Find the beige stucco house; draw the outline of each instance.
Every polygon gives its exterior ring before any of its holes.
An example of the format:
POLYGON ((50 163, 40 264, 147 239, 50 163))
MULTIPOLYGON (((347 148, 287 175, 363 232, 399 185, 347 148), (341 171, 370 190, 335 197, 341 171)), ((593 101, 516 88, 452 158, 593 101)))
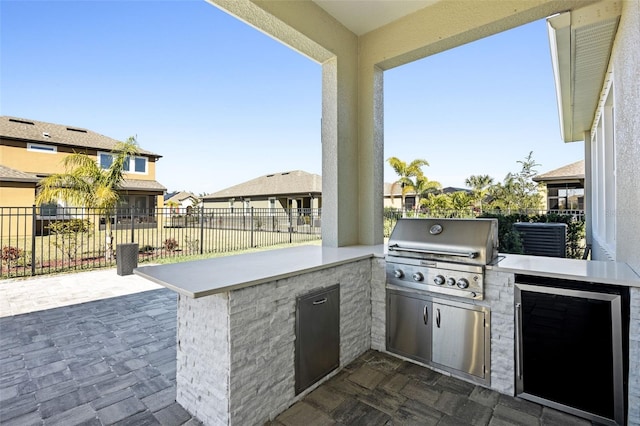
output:
POLYGON ((576 211, 580 211, 584 210, 584 195, 585 165, 583 159, 578 161, 544 173, 535 176, 532 180, 544 185, 546 210, 555 211, 562 211, 567 210, 576 211))
POLYGON ((285 209, 317 209, 322 207, 322 176, 298 170, 267 174, 202 197, 204 208, 228 208, 238 212, 248 211, 252 208, 257 209, 269 209, 275 211, 285 209))
POLYGON ((179 192, 169 193, 164 195, 164 204, 169 210, 166 214, 183 214, 190 213, 194 207, 200 206, 201 201, 197 195, 187 191, 177 191, 179 192))
MULTIPOLYGON (((34 204, 38 180, 52 174, 64 172, 63 159, 74 152, 81 152, 95 158, 98 163, 109 167, 111 156, 111 152, 119 141, 83 128, 14 117, 0 116, 0 207, 30 207, 34 204)), ((139 211, 151 211, 156 207, 162 206, 165 187, 156 180, 156 164, 161 156, 152 152, 141 149, 139 155, 129 161, 129 168, 122 186, 119 209, 135 209, 139 211)), ((49 206, 39 213, 55 217, 56 208, 49 206)))

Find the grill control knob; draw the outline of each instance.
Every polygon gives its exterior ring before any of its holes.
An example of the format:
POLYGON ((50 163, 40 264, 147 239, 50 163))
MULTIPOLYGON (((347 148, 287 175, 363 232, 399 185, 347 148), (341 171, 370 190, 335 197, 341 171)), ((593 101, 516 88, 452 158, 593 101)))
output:
POLYGON ((440 275, 438 275, 434 277, 434 283, 437 285, 443 285, 445 281, 445 280, 444 276, 440 275))
POLYGON ((456 282, 455 278, 451 277, 450 277, 446 279, 446 284, 449 286, 453 286, 457 283, 456 282))
POLYGON ((464 278, 460 278, 457 282, 457 286, 462 289, 464 289, 469 287, 469 283, 467 279, 464 278))
POLYGON ((424 277, 422 273, 418 272, 417 272, 413 274, 413 280, 417 282, 423 281, 424 277))
POLYGON ((402 278, 404 276, 404 272, 402 270, 398 269, 396 269, 395 271, 394 269, 394 274, 395 278, 402 278))

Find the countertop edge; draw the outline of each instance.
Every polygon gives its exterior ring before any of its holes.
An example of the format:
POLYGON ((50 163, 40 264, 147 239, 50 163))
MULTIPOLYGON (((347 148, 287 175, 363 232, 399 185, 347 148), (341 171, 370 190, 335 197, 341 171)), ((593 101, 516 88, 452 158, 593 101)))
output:
POLYGON ((145 266, 133 269, 134 274, 170 289, 180 294, 194 299, 241 289, 324 269, 371 258, 383 258, 385 254, 383 245, 375 246, 350 246, 334 248, 327 248, 320 246, 307 246, 306 250, 322 254, 325 249, 340 255, 335 259, 327 262, 323 258, 320 262, 302 266, 289 266, 284 259, 280 267, 283 272, 265 274, 256 278, 244 279, 240 277, 227 279, 227 284, 215 285, 199 290, 190 290, 188 286, 173 282, 169 279, 159 278, 164 274, 160 271, 171 271, 174 275, 180 270, 196 264, 201 266, 210 262, 212 267, 224 267, 227 262, 231 263, 243 256, 250 263, 252 255, 265 256, 269 253, 285 253, 293 248, 278 249, 246 254, 241 254, 189 262, 185 262, 163 265, 145 266))
POLYGON ((508 273, 527 275, 587 282, 595 282, 604 284, 640 288, 640 277, 627 263, 619 262, 601 261, 558 258, 511 254, 500 254, 500 258, 497 263, 487 266, 487 270, 508 273))

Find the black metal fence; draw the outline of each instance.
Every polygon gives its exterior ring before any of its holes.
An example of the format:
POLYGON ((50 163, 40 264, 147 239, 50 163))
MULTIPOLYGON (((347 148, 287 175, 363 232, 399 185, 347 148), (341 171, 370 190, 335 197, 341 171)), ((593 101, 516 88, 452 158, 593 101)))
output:
POLYGON ((86 208, 62 208, 42 210, 34 207, 0 207, 1 278, 37 275, 56 272, 114 266, 116 262, 115 254, 117 245, 124 243, 137 243, 139 248, 138 262, 152 261, 159 258, 215 253, 224 253, 260 247, 317 240, 321 238, 321 209, 273 209, 269 208, 231 209, 195 209, 187 214, 176 214, 170 207, 147 210, 131 209, 119 210, 107 217, 98 210, 86 208))

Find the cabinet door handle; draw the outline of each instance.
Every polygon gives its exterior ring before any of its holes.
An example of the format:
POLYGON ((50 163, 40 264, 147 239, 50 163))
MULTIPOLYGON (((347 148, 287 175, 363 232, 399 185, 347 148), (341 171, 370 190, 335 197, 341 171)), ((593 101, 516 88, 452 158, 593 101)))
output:
POLYGON ((428 321, 428 316, 427 305, 425 304, 423 308, 423 316, 424 324, 427 325, 428 321))
POLYGON ((439 308, 435 310, 437 311, 436 315, 436 324, 439 329, 440 327, 441 318, 440 315, 440 310, 439 308))
POLYGON ((313 305, 319 305, 324 303, 327 302, 327 298, 322 298, 324 299, 317 300, 313 302, 313 305))
POLYGON ((515 303, 515 335, 516 345, 515 343, 516 354, 515 358, 516 362, 516 373, 518 379, 522 379, 522 339, 521 332, 522 310, 521 303, 515 303))

